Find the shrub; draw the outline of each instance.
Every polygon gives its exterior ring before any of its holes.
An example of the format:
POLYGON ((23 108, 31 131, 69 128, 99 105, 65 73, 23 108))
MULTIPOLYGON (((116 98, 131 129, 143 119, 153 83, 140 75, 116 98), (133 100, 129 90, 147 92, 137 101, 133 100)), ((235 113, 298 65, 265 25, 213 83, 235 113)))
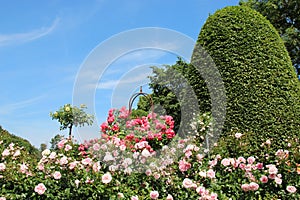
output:
MULTIPOLYGON (((222 77, 225 87, 227 100, 226 109, 226 118, 223 133, 226 136, 232 129, 244 132, 250 132, 254 133, 253 137, 260 140, 267 138, 276 138, 275 142, 278 147, 283 146, 285 142, 284 139, 288 136, 299 136, 300 120, 300 107, 299 103, 300 87, 290 59, 283 42, 273 26, 259 13, 249 8, 241 6, 233 6, 219 10, 208 18, 199 35, 195 49, 192 58, 192 64, 198 59, 197 50, 197 45, 201 45, 210 55, 214 61, 222 77)), ((252 152, 259 150, 259 146, 252 144, 252 152)))

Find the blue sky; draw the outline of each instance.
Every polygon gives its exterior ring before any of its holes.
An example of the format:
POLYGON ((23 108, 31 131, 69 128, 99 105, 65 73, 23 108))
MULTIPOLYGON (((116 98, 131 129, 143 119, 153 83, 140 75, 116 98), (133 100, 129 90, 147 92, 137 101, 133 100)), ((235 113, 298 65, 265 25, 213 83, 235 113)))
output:
POLYGON ((127 104, 129 98, 142 84, 146 89, 148 81, 146 75, 150 73, 149 66, 156 65, 171 64, 176 61, 176 52, 167 51, 180 43, 180 39, 172 41, 172 37, 154 37, 151 31, 146 27, 158 27, 158 35, 164 31, 184 35, 192 41, 196 40, 200 30, 209 15, 226 6, 238 4, 238 0, 191 0, 187 1, 179 0, 122 0, 82 0, 66 1, 60 0, 40 1, 36 0, 18 1, 2 1, 0 9, 0 89, 1 93, 0 104, 0 124, 3 128, 16 135, 25 138, 38 148, 41 143, 48 143, 52 137, 59 133, 67 135, 67 131, 59 131, 59 122, 51 120, 49 113, 58 109, 64 104, 74 102, 78 107, 80 103, 88 104, 90 112, 96 116, 93 130, 86 128, 76 130, 74 134, 79 141, 100 136, 98 127, 105 119, 109 107, 119 107, 127 104), (122 47, 128 46, 144 39, 166 48, 158 49, 135 49, 109 61, 110 56, 122 47), (78 81, 83 73, 86 80, 93 80, 92 90, 93 104, 78 101, 90 101, 81 97, 90 97, 82 93, 74 100, 74 94, 78 88, 78 81), (102 73, 92 68, 88 71, 82 71, 90 60, 108 61, 102 73), (169 40, 167 44, 163 38, 169 40), (125 40, 122 35, 129 38, 125 40), (143 30, 147 30, 145 36, 143 30))

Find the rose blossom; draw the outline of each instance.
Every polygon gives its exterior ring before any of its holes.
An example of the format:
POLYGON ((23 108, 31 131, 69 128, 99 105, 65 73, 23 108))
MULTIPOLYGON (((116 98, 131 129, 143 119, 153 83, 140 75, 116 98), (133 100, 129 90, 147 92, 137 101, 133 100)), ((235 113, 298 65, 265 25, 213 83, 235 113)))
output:
POLYGON ((4 171, 6 169, 6 165, 4 163, 0 163, 0 171, 4 171))
POLYGON ((191 168, 191 164, 187 162, 184 160, 180 160, 179 163, 179 168, 181 172, 187 171, 187 170, 191 168))
POLYGON ((80 162, 84 165, 91 165, 92 163, 92 159, 90 158, 86 158, 84 159, 80 162))
POLYGON ((54 179, 58 180, 59 179, 61 178, 61 173, 59 171, 55 171, 53 174, 54 179))
POLYGON ((171 196, 169 193, 166 199, 167 200, 173 200, 172 194, 171 196))
POLYGON ((277 170, 276 166, 271 164, 271 165, 266 166, 269 168, 268 172, 269 170, 269 174, 277 174, 278 172, 278 168, 277 170))
POLYGON ((40 195, 44 194, 44 193, 46 190, 47 189, 43 183, 39 183, 35 188, 34 191, 40 195))
POLYGON ((13 157, 16 157, 20 155, 21 153, 19 149, 18 150, 17 149, 13 155, 13 157))
POLYGON ((7 149, 5 149, 2 153, 2 155, 3 157, 8 156, 10 155, 10 151, 7 149))
POLYGON ((65 146, 65 151, 68 151, 72 149, 72 146, 68 144, 65 146))
POLYGON ((75 182, 77 189, 80 182, 77 178, 75 181, 75 182))
POLYGON ((258 190, 259 186, 257 183, 253 182, 252 181, 249 185, 250 190, 254 191, 258 190))
POLYGON ((297 191, 296 187, 292 186, 287 186, 286 189, 289 193, 295 193, 297 191))
POLYGON ((118 199, 123 198, 124 198, 124 194, 119 192, 117 195, 118 199))
POLYGON ((150 194, 150 198, 152 199, 156 199, 160 196, 159 195, 158 191, 151 191, 150 194))
POLYGON ((102 182, 105 184, 107 184, 111 182, 112 178, 111 174, 108 172, 102 176, 102 182))
MULTIPOLYGON (((0 197, 0 200, 6 200, 6 198, 4 197, 0 197)), ((1 143, 0 142, 0 144, 1 144, 1 143)))
POLYGON ((283 184, 282 183, 282 179, 278 177, 275 177, 275 183, 279 185, 283 184))
POLYGON ((264 175, 262 177, 261 175, 260 181, 263 183, 267 183, 268 181, 268 177, 264 175))
POLYGON ((183 186, 186 188, 191 188, 194 184, 191 179, 185 178, 183 181, 183 186))
POLYGON ((242 187, 242 190, 246 192, 250 190, 249 184, 242 184, 241 189, 242 187))
POLYGON ((222 165, 225 166, 229 166, 230 164, 230 160, 226 158, 224 158, 221 162, 222 165))
POLYGON ((132 195, 131 200, 138 200, 138 196, 133 196, 132 195))
POLYGON ((241 133, 236 133, 235 136, 238 140, 242 135, 241 133))
POLYGON ((207 177, 211 179, 215 178, 215 174, 214 170, 210 169, 207 171, 207 177))
POLYGON ((255 162, 255 158, 252 156, 247 158, 247 162, 250 164, 253 164, 255 162))

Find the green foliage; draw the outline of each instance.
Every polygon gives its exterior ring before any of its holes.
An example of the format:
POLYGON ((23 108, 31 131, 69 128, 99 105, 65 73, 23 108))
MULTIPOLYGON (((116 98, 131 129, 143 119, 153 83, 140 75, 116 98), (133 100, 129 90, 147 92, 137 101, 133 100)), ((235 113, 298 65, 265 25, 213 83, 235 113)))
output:
POLYGON ((300 1, 298 0, 241 0, 239 5, 244 5, 252 8, 256 10, 266 17, 273 25, 277 30, 284 41, 286 47, 292 60, 293 65, 295 66, 299 76, 300 74, 300 15, 300 1))
MULTIPOLYGON (((180 127, 182 131, 178 134, 182 134, 181 132, 189 132, 188 124, 192 121, 190 117, 192 113, 197 114, 199 110, 202 113, 209 112, 211 107, 210 104, 209 94, 204 80, 198 78, 201 77, 197 69, 180 58, 179 57, 174 65, 165 65, 164 68, 153 67, 153 75, 149 77, 150 79, 150 88, 153 90, 152 97, 154 104, 154 112, 161 114, 167 114, 172 116, 175 122, 175 130, 178 131, 180 127), (189 108, 184 110, 185 112, 181 111, 185 108, 189 108)), ((150 111, 150 104, 144 98, 140 98, 137 108, 146 111, 150 111)))
MULTIPOLYGON (((290 59, 283 42, 276 30, 267 19, 266 19, 259 13, 245 6, 236 6, 234 7, 227 7, 210 16, 207 20, 200 33, 197 43, 206 49, 213 59, 222 77, 226 91, 227 102, 226 109, 226 119, 223 131, 225 135, 232 130, 255 133, 255 138, 277 138, 275 142, 278 149, 285 144, 284 139, 288 136, 299 137, 300 119, 299 91, 300 87, 290 59)), ((253 146, 252 152, 260 151, 260 146, 253 146)), ((192 61, 198 59, 194 51, 192 61)))
POLYGON ((79 108, 75 106, 71 106, 70 104, 65 104, 65 105, 55 112, 54 113, 50 112, 50 116, 54 119, 58 120, 61 125, 59 130, 63 130, 69 128, 69 136, 71 139, 71 135, 73 126, 77 127, 78 126, 91 125, 92 125, 94 118, 94 116, 89 114, 85 113, 84 109, 88 108, 86 106, 82 104, 79 108))
POLYGON ((52 138, 51 138, 50 142, 51 146, 50 149, 52 150, 57 149, 57 145, 60 141, 64 139, 64 136, 62 135, 56 134, 58 135, 56 135, 52 138))
POLYGON ((33 158, 38 158, 39 156, 39 150, 35 148, 35 147, 30 144, 30 142, 20 137, 14 135, 10 133, 6 130, 4 130, 0 125, 0 141, 3 141, 3 144, 0 145, 8 146, 11 143, 13 143, 19 146, 24 148, 33 158))

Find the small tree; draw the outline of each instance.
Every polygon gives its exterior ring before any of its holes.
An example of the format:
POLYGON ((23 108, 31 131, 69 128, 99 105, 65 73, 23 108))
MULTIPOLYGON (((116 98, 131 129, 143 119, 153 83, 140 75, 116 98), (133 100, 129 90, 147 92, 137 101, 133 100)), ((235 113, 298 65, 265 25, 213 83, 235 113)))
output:
POLYGON ((94 118, 94 116, 87 113, 83 110, 87 108, 85 105, 81 104, 80 108, 76 107, 77 106, 72 106, 69 104, 65 104, 65 105, 55 112, 54 113, 50 112, 50 116, 52 117, 52 121, 54 119, 58 120, 61 125, 59 130, 69 129, 69 139, 71 139, 72 131, 73 126, 78 127, 76 126, 92 125, 94 118))

